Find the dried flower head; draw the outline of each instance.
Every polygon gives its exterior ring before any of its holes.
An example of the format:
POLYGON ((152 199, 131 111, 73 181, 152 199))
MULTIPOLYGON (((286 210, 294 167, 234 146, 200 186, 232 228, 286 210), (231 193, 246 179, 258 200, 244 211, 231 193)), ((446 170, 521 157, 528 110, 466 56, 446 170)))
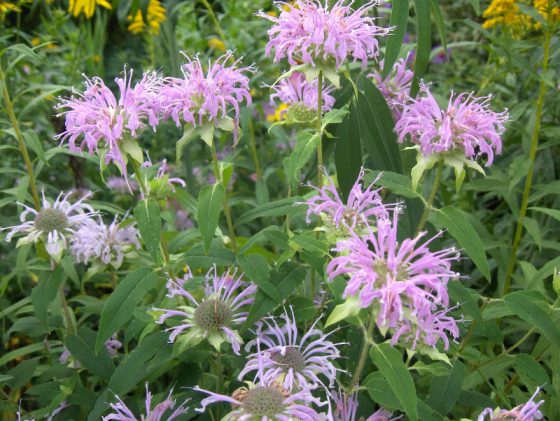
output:
POLYGON ((38 211, 24 204, 21 205, 25 208, 20 215, 21 224, 16 226, 5 228, 5 230, 10 230, 6 237, 6 241, 11 241, 12 237, 17 234, 24 234, 26 235, 18 240, 16 247, 26 244, 42 241, 46 244, 46 251, 55 261, 59 262, 63 252, 67 247, 67 239, 71 236, 87 222, 97 212, 91 207, 83 202, 92 194, 88 194, 72 204, 68 201, 68 197, 73 193, 71 192, 65 194, 61 192, 57 198, 52 204, 45 197, 44 192, 42 199, 42 209, 38 211), (34 216, 32 220, 28 219, 30 215, 34 216))
POLYGON ((221 344, 225 341, 231 344, 234 352, 239 355, 242 340, 235 328, 245 321, 248 313, 246 309, 254 300, 257 286, 243 281, 241 276, 236 277, 236 272, 227 272, 218 277, 215 268, 206 275, 205 297, 199 302, 182 286, 191 276, 189 271, 184 279, 175 281, 171 280, 167 283, 168 297, 172 298, 178 295, 187 298, 189 305, 180 305, 177 310, 165 309, 154 309, 155 312, 163 312, 156 323, 163 324, 168 318, 179 317, 183 319, 181 323, 166 329, 171 333, 169 341, 174 342, 178 336, 187 331, 182 340, 186 343, 193 345, 206 338, 216 349, 220 349, 221 344))

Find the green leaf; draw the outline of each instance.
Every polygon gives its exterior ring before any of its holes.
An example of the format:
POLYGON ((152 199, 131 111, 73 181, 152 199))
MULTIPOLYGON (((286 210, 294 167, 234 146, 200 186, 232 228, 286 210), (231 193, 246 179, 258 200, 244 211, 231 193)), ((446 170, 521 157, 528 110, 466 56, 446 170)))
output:
POLYGON ((530 324, 537 327, 543 334, 547 336, 556 347, 560 348, 560 329, 557 324, 552 318, 550 314, 550 306, 545 298, 540 292, 536 291, 525 290, 523 291, 517 291, 506 295, 503 299, 510 311, 530 324))
POLYGON ((357 316, 360 310, 358 296, 348 297, 344 303, 336 306, 330 314, 325 323, 325 328, 346 319, 357 316))
POLYGON ((447 47, 446 34, 443 16, 442 15, 441 9, 439 5, 439 0, 430 0, 431 5, 431 9, 433 14, 434 19, 443 48, 444 53, 447 55, 447 47))
POLYGON ((286 175, 291 180, 291 184, 294 186, 299 183, 300 175, 300 170, 305 166, 307 162, 313 158, 319 144, 322 140, 322 136, 314 132, 300 132, 296 138, 296 143, 289 160, 287 167, 290 171, 286 175))
POLYGON ((297 296, 290 300, 289 304, 293 309, 295 318, 298 323, 306 322, 314 318, 317 312, 317 308, 313 301, 310 298, 302 296, 297 296))
POLYGON ((61 266, 57 266, 54 271, 46 273, 46 276, 41 276, 36 287, 34 287, 31 293, 31 298, 37 319, 39 320, 46 330, 48 330, 48 324, 47 320, 48 312, 48 308, 56 297, 60 286, 66 280, 66 274, 61 266))
POLYGON ((450 235, 454 237, 465 252, 469 256, 485 278, 489 280, 491 279, 490 271, 484 248, 484 245, 477 232, 468 222, 461 211, 451 206, 447 206, 438 211, 435 216, 437 221, 447 229, 450 235))
POLYGON ((127 323, 130 319, 135 309, 146 293, 154 287, 157 281, 156 273, 151 268, 140 268, 128 274, 118 285, 104 305, 99 322, 99 327, 95 347, 95 352, 99 353, 105 342, 115 332, 127 323))
POLYGON ((556 209, 552 209, 540 207, 531 207, 528 209, 533 210, 542 213, 543 213, 557 220, 558 221, 560 221, 560 210, 556 209))
POLYGON ((446 376, 435 376, 432 382, 427 403, 441 414, 446 415, 453 407, 461 392, 463 380, 464 380, 466 371, 465 367, 458 359, 454 364, 453 370, 446 376))
POLYGON ((140 201, 134 209, 134 214, 138 223, 138 228, 145 246, 148 251, 158 263, 160 260, 160 246, 161 224, 160 210, 157 201, 150 199, 140 201))
POLYGON ((319 256, 323 256, 328 255, 329 251, 328 245, 311 235, 301 234, 303 235, 295 235, 290 238, 293 248, 297 248, 299 250, 303 250, 314 254, 319 256))
POLYGON ((291 215, 297 213, 302 213, 305 211, 305 207, 296 205, 296 203, 302 201, 302 197, 291 197, 268 203, 254 208, 242 214, 236 222, 236 226, 249 222, 257 218, 263 217, 280 216, 291 215))
POLYGON ((70 352, 88 371, 102 379, 107 380, 110 378, 114 370, 114 366, 108 352, 104 346, 97 356, 94 351, 96 335, 94 331, 86 327, 81 327, 76 335, 66 336, 65 345, 70 352))
POLYGON ((412 421, 418 420, 418 405, 415 386, 411 375, 404 363, 400 352, 387 343, 377 344, 370 350, 370 357, 385 379, 393 392, 397 397, 404 411, 412 421))
POLYGON ((415 54, 414 69, 414 74, 410 96, 415 97, 419 87, 419 82, 424 75, 429 63, 431 48, 431 25, 430 0, 414 0, 414 4, 416 15, 417 37, 417 46, 415 54))
POLYGON ((469 1, 473 8, 476 14, 479 15, 481 14, 480 5, 480 0, 469 0, 469 1))
POLYGON ((221 211, 224 205, 225 193, 224 186, 218 182, 216 184, 204 186, 199 193, 197 213, 198 224, 199 230, 204 242, 205 251, 208 252, 218 224, 221 211))
POLYGON ((265 257, 257 254, 251 254, 247 256, 239 256, 237 260, 238 265, 240 266, 246 276, 254 283, 270 298, 276 302, 280 302, 281 298, 274 286, 269 282, 269 271, 270 269, 265 257))
POLYGON ((408 176, 390 171, 371 171, 365 175, 364 180, 365 184, 369 185, 372 182, 377 179, 376 184, 384 187, 390 190, 395 194, 410 198, 422 198, 422 195, 416 191, 412 189, 411 180, 408 176))
MULTIPOLYGON (((282 300, 286 299, 303 281, 306 275, 306 270, 304 266, 297 265, 293 263, 286 263, 280 267, 277 271, 272 274, 270 282, 276 289, 278 293, 278 297, 282 300)), ((275 309, 281 302, 271 299, 263 292, 259 290, 256 295, 255 300, 251 308, 246 321, 242 329, 244 330, 250 327, 257 321, 267 314, 275 309)))
POLYGON ((394 28, 387 40, 383 68, 383 79, 387 78, 398 56, 403 42, 407 27, 409 12, 409 4, 408 0, 393 0, 391 10, 390 26, 394 28))

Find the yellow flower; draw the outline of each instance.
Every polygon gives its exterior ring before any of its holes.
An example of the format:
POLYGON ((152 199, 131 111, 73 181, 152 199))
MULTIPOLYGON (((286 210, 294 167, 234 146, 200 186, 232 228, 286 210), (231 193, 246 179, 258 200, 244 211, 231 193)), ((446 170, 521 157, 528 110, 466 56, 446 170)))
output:
POLYGON ((105 8, 111 11, 112 7, 110 1, 106 0, 69 0, 69 7, 68 11, 75 17, 77 17, 83 13, 87 19, 90 19, 94 14, 97 5, 105 8))
MULTIPOLYGON (((519 38, 532 29, 540 29, 540 23, 535 21, 528 15, 523 13, 518 5, 521 4, 530 5, 530 0, 524 0, 518 1, 512 0, 493 0, 488 8, 484 11, 483 16, 485 20, 483 24, 484 28, 488 29, 501 26, 512 34, 515 38, 519 38)), ((548 0, 533 0, 533 7, 549 22, 556 22, 560 21, 560 7, 554 7, 548 11, 548 0)))
MULTIPOLYGON (((35 47, 36 46, 38 46, 41 42, 40 38, 38 37, 33 37, 31 41, 31 45, 35 47)), ((2 4, 0 2, 0 8, 2 4)))
POLYGON ((0 15, 6 14, 12 11, 19 12, 17 13, 21 12, 21 9, 17 7, 15 3, 4 1, 0 1, 0 15))
POLYGON ((277 122, 282 120, 283 116, 283 111, 287 109, 288 105, 284 103, 281 103, 275 110, 274 114, 271 114, 267 116, 267 121, 270 122, 277 122))
POLYGON ((224 42, 220 39, 216 37, 213 37, 209 39, 207 43, 208 47, 211 48, 225 52, 226 50, 224 42))
MULTIPOLYGON (((160 26, 166 19, 166 10, 164 6, 162 6, 159 0, 150 0, 147 9, 146 17, 149 33, 155 35, 159 34, 160 26)), ((142 33, 146 28, 146 22, 142 14, 141 10, 138 10, 133 18, 130 14, 127 19, 131 22, 128 27, 128 30, 134 34, 142 33)))
MULTIPOLYGON (((548 11, 548 0, 534 0, 534 6, 537 10, 544 18, 548 23, 560 22, 560 7, 553 7, 548 11)), ((540 23, 537 23, 535 27, 540 28, 540 23)))

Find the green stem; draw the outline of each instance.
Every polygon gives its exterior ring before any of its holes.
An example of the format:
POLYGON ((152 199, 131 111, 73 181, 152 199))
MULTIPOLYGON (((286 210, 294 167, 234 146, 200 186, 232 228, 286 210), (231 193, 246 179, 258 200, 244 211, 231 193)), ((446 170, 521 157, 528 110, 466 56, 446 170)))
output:
POLYGON ((254 164, 257 177, 257 181, 262 180, 262 171, 258 157, 254 128, 252 119, 249 119, 249 134, 250 146, 252 157, 254 164))
POLYGON ((67 326, 67 330, 70 334, 74 332, 74 328, 71 316, 70 315, 69 307, 65 297, 63 288, 63 284, 62 283, 59 287, 59 293, 61 297, 61 301, 66 321, 67 326))
POLYGON ((433 202, 435 198, 436 194, 438 190, 443 168, 443 160, 439 160, 437 166, 436 174, 432 184, 432 188, 427 201, 423 212, 419 221, 418 225, 416 229, 416 235, 418 235, 424 227, 427 220, 430 212, 432 209, 433 202))
POLYGON ((323 156, 322 145, 322 72, 320 71, 318 75, 317 84, 317 104, 316 127, 316 132, 319 137, 318 147, 317 149, 318 171, 317 175, 318 183, 318 188, 322 187, 323 156))
POLYGON ((144 199, 148 199, 148 190, 144 180, 141 174, 140 168, 140 164, 136 161, 133 159, 131 159, 134 172, 136 176, 136 178, 144 199))
POLYGON ((226 37, 224 31, 223 31, 215 14, 212 7, 207 0, 200 0, 200 1, 204 6, 205 7, 212 22, 216 31, 224 43, 225 46, 226 41, 226 37))
POLYGON ((40 210, 40 200, 36 184, 32 163, 18 122, 14 112, 13 104, 10 97, 7 86, 7 82, 0 63, 0 82, 3 86, 3 98, 7 114, 13 128, 18 143, 19 149, 25 164, 29 178, 29 184, 34 204, 36 210, 40 210))
MULTIPOLYGON (((227 190, 224 196, 224 215, 225 215, 231 240, 232 248, 235 254, 237 253, 237 248, 236 235, 227 198, 227 190)), ((223 181, 220 170, 215 141, 212 141, 212 148, 211 146, 212 153, 213 169, 215 178, 217 182, 223 183, 223 181)), ((223 187, 226 189, 226 186, 223 187)))
POLYGON ((525 183, 520 211, 517 222, 511 252, 508 263, 503 289, 502 296, 506 294, 510 291, 512 277, 517 261, 517 254, 521 241, 523 230, 523 222, 527 212, 530 193, 532 188, 534 169, 538 148, 542 114, 543 112, 546 89, 544 76, 548 70, 551 39, 551 31, 546 31, 545 35, 544 50, 541 77, 539 87, 539 93, 537 101, 535 124, 532 134, 529 156, 530 165, 525 183))
POLYGON ((366 330, 364 330, 364 335, 362 347, 356 369, 352 378, 351 385, 351 392, 354 392, 357 388, 359 384, 360 380, 365 364, 367 358, 374 326, 375 326, 375 311, 372 307, 370 317, 368 321, 368 326, 366 330))

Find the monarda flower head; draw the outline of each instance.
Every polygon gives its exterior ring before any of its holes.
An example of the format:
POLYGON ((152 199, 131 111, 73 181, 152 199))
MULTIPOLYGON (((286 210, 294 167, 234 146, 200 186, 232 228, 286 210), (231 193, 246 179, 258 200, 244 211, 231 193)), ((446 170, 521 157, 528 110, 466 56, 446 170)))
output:
POLYGON ((146 393, 145 408, 146 414, 137 418, 134 414, 118 396, 117 397, 118 402, 109 404, 110 407, 114 412, 101 418, 104 421, 109 421, 113 420, 120 421, 171 421, 188 412, 187 405, 188 399, 185 401, 174 410, 177 401, 171 399, 171 397, 173 390, 170 391, 166 399, 152 408, 152 395, 148 389, 148 385, 146 382, 146 393), (170 411, 174 411, 168 415, 165 414, 170 411))
POLYGON ((538 387, 536 391, 533 395, 525 404, 519 405, 512 409, 511 410, 487 408, 482 411, 477 420, 480 421, 529 421, 540 420, 544 418, 542 413, 539 408, 545 401, 534 402, 534 400, 540 391, 538 387))
POLYGON ((24 209, 20 216, 21 225, 5 228, 10 231, 5 238, 9 242, 14 235, 24 234, 26 235, 18 240, 16 247, 27 244, 41 241, 45 243, 47 252, 55 262, 59 262, 63 252, 67 247, 67 239, 77 232, 97 211, 83 201, 91 195, 89 194, 72 204, 68 199, 71 193, 61 193, 53 203, 48 201, 43 192, 42 205, 40 212, 23 204, 24 209), (33 219, 27 218, 33 215, 33 219))
POLYGON ((140 163, 144 162, 142 150, 134 140, 148 125, 155 129, 159 121, 159 101, 158 97, 161 86, 161 78, 155 73, 145 73, 140 81, 133 85, 132 81, 133 71, 124 69, 124 77, 114 79, 120 91, 118 99, 100 77, 86 78, 85 84, 86 90, 82 93, 78 93, 76 97, 62 99, 56 108, 63 111, 58 115, 65 117, 65 131, 59 134, 55 138, 68 143, 70 151, 82 151, 86 148, 89 153, 100 152, 106 163, 113 162, 118 166, 122 173, 126 174, 127 154, 140 163))
POLYGON ((257 338, 247 343, 246 350, 256 347, 257 352, 249 356, 245 367, 238 376, 238 380, 242 380, 247 373, 257 371, 256 375, 261 376, 265 383, 275 382, 281 384, 283 388, 289 391, 320 386, 332 388, 339 370, 334 366, 333 361, 340 357, 338 346, 327 339, 329 335, 324 333, 316 327, 318 320, 303 334, 299 333, 292 310, 290 315, 286 312, 280 316, 284 326, 280 326, 275 318, 269 317, 258 323, 256 331, 257 338), (326 379, 326 383, 320 377, 326 379))
MULTIPOLYGON (((280 79, 279 82, 271 87, 273 94, 270 96, 271 104, 276 107, 276 102, 279 102, 278 106, 286 105, 279 116, 289 123, 296 124, 307 124, 312 122, 316 119, 318 103, 318 81, 316 80, 309 82, 303 73, 297 72, 293 72, 288 76, 280 79)), ((322 111, 327 112, 331 110, 335 102, 334 98, 331 94, 334 88, 331 86, 324 86, 322 89, 322 111)))
POLYGON ((406 104, 410 103, 412 99, 409 95, 414 72, 407 68, 407 60, 403 59, 399 59, 393 67, 387 77, 383 78, 384 66, 382 61, 380 72, 374 72, 369 75, 374 81, 377 87, 385 99, 394 117, 395 121, 398 121, 402 115, 402 111, 406 104))
POLYGON ((286 57, 291 66, 296 66, 302 63, 308 68, 321 69, 330 80, 329 73, 335 73, 341 65, 349 60, 361 62, 362 68, 366 67, 369 59, 375 59, 379 56, 378 36, 385 36, 389 33, 389 29, 375 26, 374 18, 366 15, 376 5, 378 1, 370 1, 355 10, 351 7, 354 1, 339 0, 330 8, 317 0, 298 0, 294 2, 278 2, 277 6, 281 12, 279 16, 275 17, 262 11, 257 14, 273 23, 272 28, 268 31, 269 41, 266 47, 266 54, 270 55, 274 48, 274 61, 279 61, 286 57))
POLYGON ((398 140, 402 143, 408 135, 419 151, 417 166, 413 170, 413 187, 415 187, 425 169, 433 167, 436 162, 442 159, 454 167, 457 179, 461 182, 464 177, 464 165, 477 170, 484 174, 483 168, 474 161, 484 155, 486 156, 486 166, 493 165, 494 155, 502 153, 502 135, 505 130, 504 124, 508 117, 507 112, 498 113, 491 111, 489 107, 491 96, 477 98, 467 92, 455 96, 452 94, 445 109, 440 107, 426 85, 422 84, 420 97, 404 107, 402 116, 396 124, 395 129, 398 134, 398 140))
POLYGON ((243 281, 241 276, 236 277, 236 272, 227 272, 219 276, 215 268, 206 274, 204 298, 198 302, 184 287, 190 276, 189 272, 183 280, 171 280, 167 283, 168 297, 182 296, 188 300, 188 305, 180 305, 177 310, 167 309, 153 309, 157 313, 162 313, 157 323, 161 324, 170 318, 178 317, 182 318, 182 322, 167 329, 171 333, 169 341, 174 342, 178 336, 187 331, 180 340, 189 345, 195 345, 206 338, 218 351, 223 341, 230 343, 234 352, 239 355, 242 340, 235 328, 240 325, 246 320, 248 307, 253 303, 257 286, 243 281))
MULTIPOLYGON (((330 392, 330 398, 334 405, 332 416, 327 418, 332 421, 364 421, 363 417, 357 418, 358 403, 357 394, 355 393, 349 395, 341 390, 330 392)), ((383 408, 380 408, 373 414, 368 417, 365 421, 389 421, 393 414, 383 408)))
POLYGON ((240 59, 227 63, 234 58, 231 52, 227 52, 216 60, 208 63, 208 69, 205 71, 199 57, 192 59, 185 54, 187 62, 182 67, 183 78, 167 78, 161 94, 163 111, 165 118, 172 118, 178 127, 183 123, 199 129, 198 133, 208 145, 212 145, 214 128, 216 127, 234 133, 234 143, 237 143, 240 109, 240 105, 244 100, 247 105, 251 105, 251 99, 248 74, 256 70, 252 67, 239 67, 240 59), (233 110, 234 118, 229 117, 230 110, 233 110))
MULTIPOLYGON (((435 252, 430 251, 428 246, 437 236, 420 243, 426 232, 422 232, 415 238, 408 238, 399 243, 397 239, 398 210, 394 210, 392 219, 382 219, 377 222, 377 232, 370 229, 367 234, 358 235, 354 233, 349 239, 339 241, 333 250, 339 253, 327 266, 327 273, 331 280, 340 275, 345 275, 349 277, 343 296, 348 299, 349 304, 356 307, 369 308, 374 304, 377 308, 377 325, 383 332, 388 329, 413 331, 425 329, 430 331, 420 333, 416 337, 422 338, 434 334, 433 319, 424 320, 441 308, 447 309, 449 302, 447 286, 448 281, 459 278, 459 274, 451 270, 451 264, 459 259, 459 253, 453 248, 445 249, 435 252)), ((425 344, 435 346, 435 341, 430 339, 425 344)), ((444 320, 452 324, 454 333, 456 327, 452 321, 444 320)), ((413 342, 413 348, 417 345, 413 342)))
POLYGON ((140 248, 139 235, 138 230, 132 225, 120 227, 116 217, 111 224, 106 225, 99 216, 97 220, 92 218, 86 221, 75 233, 72 238, 72 254, 77 262, 87 264, 93 261, 106 265, 110 265, 117 270, 122 264, 125 254, 129 251, 140 248))

